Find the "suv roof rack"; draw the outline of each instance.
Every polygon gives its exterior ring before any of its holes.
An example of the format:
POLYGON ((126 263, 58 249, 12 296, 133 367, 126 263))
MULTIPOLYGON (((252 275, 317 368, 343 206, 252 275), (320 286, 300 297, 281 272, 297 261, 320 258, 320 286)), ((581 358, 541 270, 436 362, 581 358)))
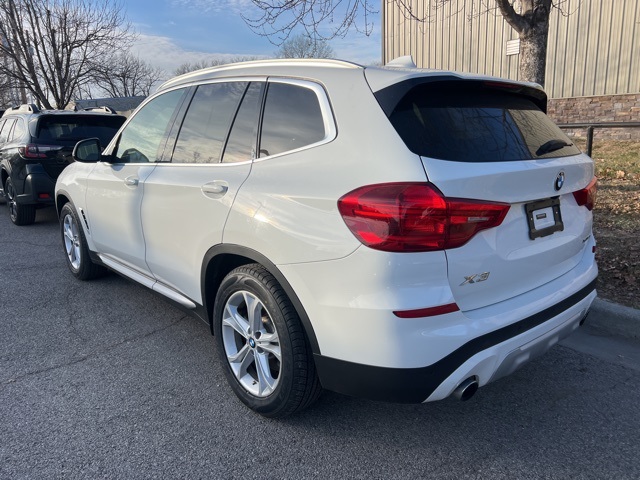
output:
POLYGON ((95 107, 88 107, 80 110, 83 111, 87 111, 100 112, 113 114, 117 114, 116 110, 111 107, 107 106, 99 106, 95 107))
POLYGON ((40 108, 36 104, 30 103, 32 104, 24 104, 7 109, 4 114, 15 113, 40 113, 40 108))

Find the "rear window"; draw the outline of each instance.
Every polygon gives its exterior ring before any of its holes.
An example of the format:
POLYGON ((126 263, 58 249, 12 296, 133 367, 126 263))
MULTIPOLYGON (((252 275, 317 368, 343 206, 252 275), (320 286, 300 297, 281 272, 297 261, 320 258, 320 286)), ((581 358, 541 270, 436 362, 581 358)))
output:
POLYGON ((36 136, 39 143, 53 143, 59 145, 73 145, 80 140, 95 137, 99 138, 102 146, 106 146, 111 140, 117 131, 124 122, 125 118, 121 116, 97 115, 88 116, 72 115, 62 115, 56 116, 52 115, 50 116, 42 116, 39 120, 36 136))
POLYGON ((568 156, 579 154, 579 150, 533 101, 524 96, 473 86, 461 88, 458 82, 455 88, 449 86, 420 85, 410 90, 400 101, 390 114, 389 119, 410 150, 418 155, 439 159, 464 162, 497 162, 568 156))

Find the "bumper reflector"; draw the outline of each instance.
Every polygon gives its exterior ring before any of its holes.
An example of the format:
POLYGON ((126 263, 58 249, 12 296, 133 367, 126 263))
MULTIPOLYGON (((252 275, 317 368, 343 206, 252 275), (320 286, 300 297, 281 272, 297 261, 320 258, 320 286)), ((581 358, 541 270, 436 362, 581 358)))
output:
POLYGON ((441 315, 454 312, 459 311, 459 307, 455 302, 450 304, 442 305, 438 306, 419 309, 412 310, 394 311, 393 314, 400 318, 418 318, 434 316, 441 315))

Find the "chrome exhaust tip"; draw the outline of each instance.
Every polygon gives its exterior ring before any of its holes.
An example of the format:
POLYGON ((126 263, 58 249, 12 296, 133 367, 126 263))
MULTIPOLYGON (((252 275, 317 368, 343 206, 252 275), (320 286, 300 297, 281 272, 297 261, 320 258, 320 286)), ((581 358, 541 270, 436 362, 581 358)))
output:
POLYGON ((479 387, 478 383, 475 376, 473 376, 468 378, 459 384, 454 391, 452 395, 457 399, 461 401, 466 401, 470 399, 477 391, 479 387))

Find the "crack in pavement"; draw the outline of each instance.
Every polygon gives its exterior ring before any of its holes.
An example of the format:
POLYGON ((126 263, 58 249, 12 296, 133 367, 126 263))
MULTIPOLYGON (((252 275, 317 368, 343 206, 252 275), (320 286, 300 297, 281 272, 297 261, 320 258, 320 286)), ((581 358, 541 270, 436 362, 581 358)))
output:
POLYGON ((187 314, 177 320, 165 326, 140 335, 134 336, 98 349, 69 362, 40 369, 6 380, 0 383, 0 387, 15 383, 29 377, 74 365, 81 363, 98 356, 112 351, 116 349, 120 346, 127 343, 136 342, 149 337, 155 334, 169 329, 190 318, 187 314))

